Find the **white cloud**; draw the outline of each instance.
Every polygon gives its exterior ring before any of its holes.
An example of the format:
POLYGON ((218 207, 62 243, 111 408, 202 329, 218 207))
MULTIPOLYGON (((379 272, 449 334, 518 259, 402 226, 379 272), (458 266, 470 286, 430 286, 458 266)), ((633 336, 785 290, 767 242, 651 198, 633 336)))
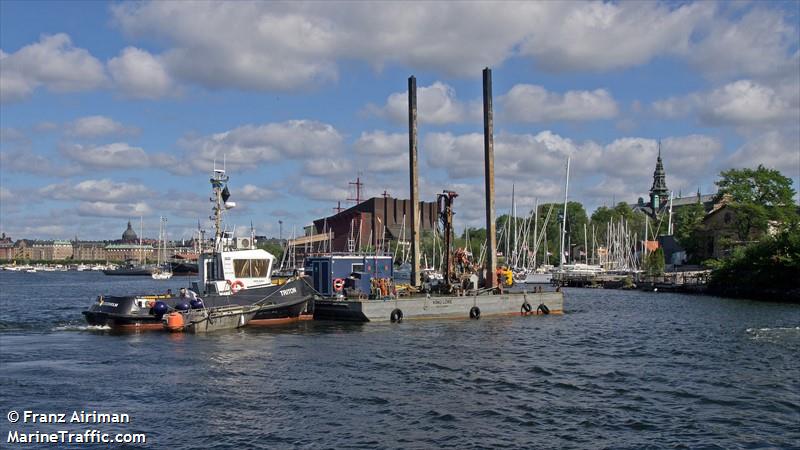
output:
POLYGON ((145 151, 139 147, 133 147, 126 143, 118 142, 110 144, 95 146, 87 146, 78 144, 62 146, 60 150, 65 156, 81 164, 89 167, 110 169, 113 168, 137 168, 148 167, 150 164, 149 157, 145 151))
POLYGON ((791 177, 800 182, 800 135, 796 132, 782 132, 775 130, 771 130, 748 141, 733 153, 726 161, 727 165, 739 168, 754 168, 761 164, 766 167, 776 169, 782 172, 784 176, 791 177))
POLYGON ((175 94, 175 89, 172 80, 161 61, 146 51, 133 47, 126 47, 120 55, 109 60, 108 65, 109 71, 118 89, 122 91, 123 95, 134 98, 153 99, 175 94))
POLYGON ((104 116, 97 115, 80 118, 67 125, 67 134, 81 138, 93 138, 110 135, 133 135, 137 134, 141 131, 134 127, 128 127, 110 118, 104 116))
POLYGON ((66 163, 49 155, 44 155, 33 152, 27 149, 10 152, 0 152, 0 167, 11 172, 29 173, 48 176, 63 177, 74 175, 81 172, 81 167, 74 164, 66 163))
MULTIPOLYGON (((378 69, 394 64, 459 76, 476 76, 481 67, 498 65, 515 56, 533 57, 537 65, 553 70, 612 70, 644 64, 658 55, 689 55, 697 29, 716 19, 714 5, 699 3, 674 7, 648 2, 602 3, 512 2, 498 8, 496 4, 475 2, 435 3, 262 3, 232 4, 200 2, 151 2, 121 4, 112 8, 115 19, 129 36, 157 40, 169 46, 159 58, 172 76, 213 88, 228 87, 259 90, 290 90, 338 79, 338 60, 364 61, 378 69)), ((734 27, 748 25, 731 22, 734 27)))
POLYGON ((664 117, 675 118, 688 115, 694 112, 703 123, 711 125, 756 126, 793 122, 800 118, 800 97, 783 92, 779 93, 771 87, 749 80, 738 80, 706 93, 695 93, 680 97, 674 97, 652 103, 654 111, 664 117))
MULTIPOLYGON (((431 86, 417 87, 417 119, 420 124, 445 124, 463 122, 468 116, 468 107, 457 99, 455 90, 450 86, 437 80, 431 86)), ((385 116, 398 123, 408 123, 408 91, 393 93, 388 97, 384 106, 379 108, 372 105, 367 108, 381 115, 385 116)))
POLYGON ((717 14, 714 20, 708 21, 697 31, 697 35, 706 35, 695 43, 686 51, 685 55, 689 62, 713 78, 747 76, 760 78, 796 74, 800 59, 797 43, 800 39, 796 19, 793 24, 790 16, 780 8, 770 9, 761 4, 750 9, 741 14, 736 11, 728 17, 717 14))
POLYGON ((264 162, 274 162, 286 159, 304 159, 324 156, 339 151, 343 139, 339 132, 331 125, 315 121, 303 120, 293 120, 280 123, 271 123, 259 126, 247 125, 223 132, 204 137, 183 139, 181 145, 187 149, 187 156, 193 167, 204 170, 211 168, 215 160, 221 165, 224 156, 227 165, 233 168, 247 169, 264 162))
POLYGON ((78 215, 82 216, 99 217, 107 217, 128 218, 132 216, 148 216, 153 212, 151 207, 147 204, 143 202, 125 203, 113 203, 98 201, 96 202, 84 202, 79 205, 77 209, 78 215))
POLYGON ((504 112, 510 120, 521 122, 538 122, 563 120, 574 121, 606 119, 614 118, 618 113, 617 104, 609 92, 604 89, 597 89, 593 91, 568 91, 562 94, 547 91, 544 87, 530 84, 517 84, 506 94, 500 97, 500 103, 504 112))
POLYGON ((709 18, 713 12, 713 6, 702 3, 683 5, 673 8, 654 2, 632 2, 626 3, 588 2, 584 3, 563 3, 550 9, 558 9, 551 14, 541 14, 529 18, 530 36, 522 43, 521 54, 533 56, 538 64, 547 69, 556 70, 588 70, 605 71, 645 64, 658 55, 673 54, 689 47, 692 33, 697 24, 709 18))
POLYGON ((143 185, 124 182, 117 182, 107 179, 101 179, 97 180, 92 179, 79 182, 73 185, 68 183, 52 184, 39 189, 39 194, 45 197, 60 200, 76 200, 94 202, 117 203, 140 199, 152 196, 153 192, 143 185))
POLYGON ((351 196, 348 190, 336 185, 332 185, 328 182, 317 178, 307 177, 303 177, 298 180, 296 187, 298 193, 304 197, 312 200, 333 202, 338 201, 343 201, 351 196))
POLYGON ((91 90, 105 85, 107 80, 103 64, 84 49, 74 47, 68 35, 61 33, 54 35, 43 35, 37 43, 30 44, 11 54, 0 52, 0 64, 3 68, 0 72, 0 97, 4 103, 24 99, 31 95, 37 87, 44 86, 51 91, 60 92, 70 92, 91 90))
POLYGON ((408 150, 408 134, 402 133, 387 133, 380 130, 370 132, 363 132, 354 144, 358 167, 368 172, 387 173, 408 170, 409 159, 408 150))
POLYGON ((758 84, 748 80, 740 80, 713 91, 707 96, 700 110, 700 119, 713 124, 737 124, 766 123, 796 119, 800 114, 800 104, 791 105, 784 99, 778 96, 772 88, 758 84))
POLYGON ((233 200, 240 199, 254 201, 275 200, 278 194, 273 190, 251 184, 246 184, 240 188, 234 188, 232 194, 233 200))

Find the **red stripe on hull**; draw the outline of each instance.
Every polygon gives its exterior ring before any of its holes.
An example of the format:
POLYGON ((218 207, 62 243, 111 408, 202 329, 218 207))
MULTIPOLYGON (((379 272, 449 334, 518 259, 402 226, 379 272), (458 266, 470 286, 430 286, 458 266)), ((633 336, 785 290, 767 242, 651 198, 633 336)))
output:
POLYGON ((287 318, 266 319, 250 320, 247 325, 262 326, 277 325, 295 322, 301 319, 298 317, 289 317, 287 318))

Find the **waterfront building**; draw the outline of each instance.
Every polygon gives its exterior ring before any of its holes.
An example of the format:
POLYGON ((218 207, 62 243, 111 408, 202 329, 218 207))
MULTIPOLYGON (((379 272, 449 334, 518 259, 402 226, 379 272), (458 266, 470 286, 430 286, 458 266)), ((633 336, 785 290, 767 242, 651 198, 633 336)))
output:
POLYGON ((14 243, 11 238, 6 236, 5 233, 2 233, 2 237, 0 237, 0 260, 10 260, 14 259, 15 253, 14 243))
POLYGON ((80 261, 102 261, 107 260, 105 248, 107 244, 106 242, 97 242, 99 241, 89 242, 85 241, 81 242, 76 240, 73 244, 73 259, 80 261))
MULTIPOLYGON (((387 196, 373 197, 331 216, 315 220, 313 224, 314 236, 306 236, 307 240, 313 240, 316 246, 328 241, 330 246, 328 250, 335 252, 350 252, 368 249, 387 248, 390 242, 407 241, 411 239, 411 201, 407 199, 398 199, 387 196), (322 235, 321 239, 312 239, 317 235, 322 235), (325 233, 331 233, 332 237, 328 237, 325 233)), ((430 231, 435 228, 438 217, 437 203, 420 201, 419 205, 420 211, 420 231, 430 231)))

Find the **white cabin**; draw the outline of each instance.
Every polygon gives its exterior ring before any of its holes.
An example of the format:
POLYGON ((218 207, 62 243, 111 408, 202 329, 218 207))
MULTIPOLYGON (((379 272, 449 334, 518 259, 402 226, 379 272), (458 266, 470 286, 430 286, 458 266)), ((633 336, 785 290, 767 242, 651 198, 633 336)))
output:
POLYGON ((248 250, 233 250, 201 255, 198 266, 198 275, 205 292, 231 295, 240 289, 248 289, 272 285, 271 275, 276 259, 273 255, 263 249, 250 249, 248 250))

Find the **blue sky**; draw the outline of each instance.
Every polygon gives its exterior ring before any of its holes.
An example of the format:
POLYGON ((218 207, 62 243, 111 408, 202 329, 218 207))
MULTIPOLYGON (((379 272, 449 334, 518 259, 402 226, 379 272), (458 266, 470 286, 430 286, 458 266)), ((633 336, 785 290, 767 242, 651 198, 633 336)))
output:
POLYGON ((189 237, 199 221, 208 228, 208 175, 214 160, 226 160, 236 207, 227 220, 243 232, 252 220, 259 234, 277 235, 281 219, 285 236, 324 215, 351 195, 347 182, 361 176, 368 197, 387 191, 395 197, 408 197, 406 97, 407 76, 416 75, 420 108, 419 155, 423 199, 431 199, 444 188, 459 192, 456 223, 480 226, 483 215, 481 92, 481 68, 493 68, 498 215, 509 209, 511 188, 515 184, 519 210, 562 198, 564 158, 571 156, 570 198, 583 202, 590 212, 600 205, 647 196, 660 138, 669 186, 676 193, 711 192, 720 169, 765 164, 800 182, 800 67, 799 2, 611 2, 425 3, 117 2, 20 2, 3 0, 0 5, 0 231, 17 238, 115 239, 123 232, 126 220, 144 217, 145 235, 156 236, 159 215, 168 217, 171 238, 189 237))

